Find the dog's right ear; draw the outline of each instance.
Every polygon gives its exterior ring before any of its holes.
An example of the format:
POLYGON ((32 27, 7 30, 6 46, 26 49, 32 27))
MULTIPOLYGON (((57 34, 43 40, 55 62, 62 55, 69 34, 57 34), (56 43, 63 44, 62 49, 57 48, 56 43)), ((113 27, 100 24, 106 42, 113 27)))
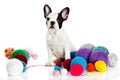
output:
POLYGON ((46 18, 49 14, 50 13, 52 12, 51 7, 50 9, 49 5, 46 4, 44 7, 44 17, 46 18))

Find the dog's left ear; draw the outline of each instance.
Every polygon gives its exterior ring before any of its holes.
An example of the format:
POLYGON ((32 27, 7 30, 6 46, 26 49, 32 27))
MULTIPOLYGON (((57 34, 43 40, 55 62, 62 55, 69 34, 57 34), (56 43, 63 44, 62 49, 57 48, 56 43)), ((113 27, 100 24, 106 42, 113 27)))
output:
POLYGON ((60 13, 61 16, 63 20, 67 20, 70 10, 69 7, 65 7, 60 13))

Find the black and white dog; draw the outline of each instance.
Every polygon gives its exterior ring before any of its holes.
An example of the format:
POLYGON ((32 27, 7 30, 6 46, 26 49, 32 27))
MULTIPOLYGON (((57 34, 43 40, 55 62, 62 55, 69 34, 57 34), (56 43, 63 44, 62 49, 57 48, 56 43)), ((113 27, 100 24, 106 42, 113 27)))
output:
POLYGON ((44 11, 44 16, 46 20, 46 24, 48 29, 47 36, 47 43, 48 57, 48 61, 46 65, 54 65, 54 62, 57 60, 61 60, 70 58, 70 52, 75 50, 75 48, 71 42, 69 38, 62 27, 63 22, 66 20, 67 20, 68 16, 70 11, 68 7, 66 7, 62 10, 61 11, 60 13, 53 13, 51 9, 48 5, 45 5, 43 9, 44 11))

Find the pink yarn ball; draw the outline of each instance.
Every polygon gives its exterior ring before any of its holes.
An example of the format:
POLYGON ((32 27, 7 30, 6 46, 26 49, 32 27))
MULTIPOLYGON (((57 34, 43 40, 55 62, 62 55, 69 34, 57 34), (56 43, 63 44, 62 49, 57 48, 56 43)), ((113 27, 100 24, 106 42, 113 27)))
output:
POLYGON ((75 64, 70 67, 70 71, 71 75, 75 76, 79 76, 83 73, 84 69, 82 65, 78 64, 75 64))
POLYGON ((60 72, 58 70, 54 70, 53 75, 54 76, 56 77, 59 76, 60 72))
POLYGON ((33 52, 31 48, 25 48, 26 51, 29 52, 30 56, 35 60, 39 57, 38 56, 37 54, 33 52))
POLYGON ((34 53, 32 54, 31 55, 31 56, 35 61, 38 57, 38 55, 34 53))

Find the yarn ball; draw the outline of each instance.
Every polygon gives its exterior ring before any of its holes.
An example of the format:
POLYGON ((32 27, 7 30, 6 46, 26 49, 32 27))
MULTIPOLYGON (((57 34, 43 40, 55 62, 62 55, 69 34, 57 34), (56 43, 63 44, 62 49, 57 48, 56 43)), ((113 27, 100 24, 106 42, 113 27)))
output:
POLYGON ((56 60, 55 65, 61 67, 62 66, 62 62, 61 61, 57 61, 56 60))
POLYGON ((99 72, 105 72, 107 70, 107 66, 105 62, 101 60, 99 60, 95 62, 95 69, 99 72))
POLYGON ((27 66, 26 68, 27 64, 26 63, 22 61, 22 63, 24 67, 22 73, 23 71, 23 73, 27 71, 27 66))
POLYGON ((71 53, 70 51, 70 58, 73 59, 75 57, 76 51, 72 51, 71 53))
POLYGON ((8 75, 14 75, 12 76, 18 75, 22 73, 24 67, 23 66, 22 62, 20 60, 16 59, 10 59, 7 63, 6 67, 7 69, 8 75))
POLYGON ((114 53, 110 53, 109 55, 108 53, 108 62, 110 67, 115 67, 118 61, 118 56, 115 54, 114 53))
POLYGON ((25 62, 21 61, 23 65, 23 67, 26 67, 27 65, 25 62))
POLYGON ((98 51, 102 51, 106 54, 109 54, 109 52, 107 48, 103 46, 98 46, 94 48, 93 51, 93 52, 98 51))
POLYGON ((60 72, 58 70, 54 70, 53 72, 53 76, 55 76, 55 77, 59 76, 60 72))
POLYGON ((38 55, 33 52, 31 48, 25 48, 25 50, 29 53, 31 57, 35 60, 38 58, 38 55))
POLYGON ((28 61, 26 57, 24 56, 26 55, 21 54, 17 54, 13 57, 20 60, 21 61, 25 62, 27 64, 28 61))
POLYGON ((83 67, 85 71, 87 66, 87 61, 82 57, 78 56, 73 59, 72 60, 70 64, 70 66, 74 65, 75 64, 81 64, 83 67))
POLYGON ((75 64, 70 67, 70 71, 71 75, 75 76, 79 76, 83 73, 84 69, 82 65, 80 64, 75 64))
POLYGON ((105 61, 106 64, 108 64, 108 55, 101 51, 95 51, 97 52, 93 52, 90 56, 89 61, 90 63, 94 63, 98 60, 101 60, 105 61))
POLYGON ((92 50, 87 48, 83 48, 79 49, 76 53, 75 56, 80 56, 84 58, 88 61, 89 57, 92 52, 92 50))
POLYGON ((60 72, 61 72, 62 75, 66 75, 68 73, 67 69, 62 68, 60 72))
POLYGON ((13 57, 18 54, 22 54, 25 55, 28 60, 29 60, 30 56, 30 55, 27 51, 22 49, 17 49, 19 50, 16 50, 12 53, 11 58, 15 58, 13 57))
POLYGON ((94 45, 90 43, 85 43, 87 44, 83 44, 80 48, 87 48, 92 50, 96 47, 94 45))
POLYGON ((88 72, 92 72, 95 71, 95 67, 94 64, 90 63, 88 63, 87 66, 87 70, 88 72))
POLYGON ((55 70, 60 71, 60 67, 59 66, 55 66, 54 69, 55 70))
POLYGON ((14 50, 14 48, 6 48, 4 52, 5 53, 5 57, 9 59, 10 59, 11 55, 14 50))
POLYGON ((32 53, 31 56, 33 59, 34 60, 36 60, 38 57, 38 55, 34 53, 32 53))
POLYGON ((22 73, 26 72, 27 70, 26 66, 25 69, 24 67, 22 73))
POLYGON ((63 67, 69 71, 70 67, 71 59, 66 59, 63 63, 63 67))

